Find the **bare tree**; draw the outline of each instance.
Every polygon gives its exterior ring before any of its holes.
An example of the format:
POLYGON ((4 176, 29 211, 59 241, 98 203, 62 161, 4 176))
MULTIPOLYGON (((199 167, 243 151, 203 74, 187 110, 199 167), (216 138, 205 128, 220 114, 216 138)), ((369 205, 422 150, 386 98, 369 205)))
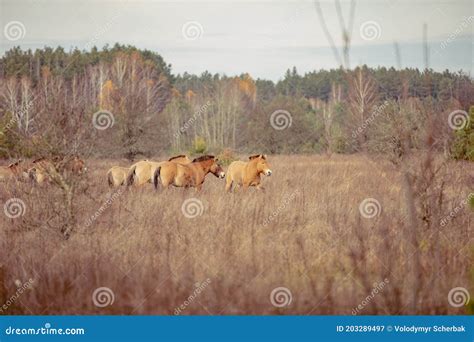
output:
MULTIPOLYGON (((352 118, 351 124, 355 127, 364 127, 367 119, 368 119, 378 98, 377 95, 377 86, 375 82, 368 73, 367 71, 362 68, 358 68, 357 70, 347 76, 348 78, 349 89, 348 100, 348 106, 349 112, 352 118)), ((364 129, 357 135, 358 139, 359 148, 365 151, 366 150, 367 134, 367 130, 364 129)))

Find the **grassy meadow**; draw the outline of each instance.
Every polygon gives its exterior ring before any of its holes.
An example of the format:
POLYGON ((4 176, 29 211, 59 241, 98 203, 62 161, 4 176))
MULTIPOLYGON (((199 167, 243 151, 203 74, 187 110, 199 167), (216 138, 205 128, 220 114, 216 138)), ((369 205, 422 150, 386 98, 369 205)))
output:
MULTIPOLYGON (((465 201, 473 184, 474 165, 464 162, 432 160, 437 173, 417 172, 421 178, 410 180, 412 193, 405 188, 402 169, 390 163, 359 154, 326 156, 318 155, 268 156, 274 175, 263 179, 264 191, 238 189, 233 193, 224 193, 224 181, 208 174, 202 191, 178 188, 155 190, 151 184, 136 188, 108 188, 106 172, 113 165, 128 166, 126 160, 87 160, 88 172, 78 180, 75 191, 74 214, 76 225, 69 239, 64 239, 60 231, 64 199, 57 187, 23 182, 3 183, 0 189, 1 204, 12 198, 22 199, 24 206, 19 217, 0 216, 0 303, 11 302, 0 314, 157 314, 161 315, 298 314, 467 314, 470 306, 456 307, 448 304, 448 294, 455 286, 473 290, 472 246, 473 216, 465 201), (17 288, 31 279, 31 284, 17 296, 17 288), (373 204, 363 208, 368 199, 373 204), (108 288, 101 296, 100 288, 108 288), (444 219, 455 211, 448 221, 444 219)), ((417 156, 407 163, 411 169, 427 167, 417 156)))

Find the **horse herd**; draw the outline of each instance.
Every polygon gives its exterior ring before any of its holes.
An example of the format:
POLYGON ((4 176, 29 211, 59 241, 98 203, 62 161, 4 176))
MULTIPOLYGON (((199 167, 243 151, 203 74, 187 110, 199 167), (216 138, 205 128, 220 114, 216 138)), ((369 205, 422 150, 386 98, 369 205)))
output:
POLYGON ((43 157, 35 159, 31 161, 18 160, 6 166, 0 166, 0 181, 18 180, 23 181, 30 180, 39 184, 45 183, 51 181, 56 176, 63 173, 70 173, 80 175, 87 171, 87 168, 84 161, 77 156, 63 157, 65 156, 56 156, 52 158, 47 158, 43 157))
POLYGON ((222 179, 226 177, 226 191, 231 191, 234 185, 241 186, 245 189, 250 186, 254 186, 259 189, 263 189, 261 185, 261 175, 271 176, 272 172, 266 156, 262 154, 250 156, 247 162, 239 161, 235 161, 230 164, 226 173, 223 169, 218 159, 211 155, 205 155, 191 160, 187 156, 183 155, 174 156, 166 161, 159 162, 147 160, 142 160, 130 166, 129 168, 117 166, 112 167, 107 173, 108 184, 112 187, 123 186, 142 185, 148 183, 153 183, 156 190, 161 183, 162 187, 167 188, 171 185, 178 187, 194 187, 199 191, 201 189, 207 174, 211 173, 215 176, 222 179))
MULTIPOLYGON (((226 178, 225 191, 232 191, 234 184, 245 189, 252 185, 259 189, 263 189, 261 185, 261 175, 270 176, 272 172, 266 156, 262 154, 249 156, 248 161, 233 161, 225 171, 217 158, 211 155, 205 155, 192 160, 184 155, 175 156, 165 161, 158 162, 149 160, 142 160, 128 167, 114 166, 107 171, 107 180, 110 187, 129 186, 138 186, 148 183, 152 183, 156 190, 160 185, 166 189, 171 185, 178 187, 194 187, 199 191, 202 187, 207 174, 211 173, 218 178, 226 178)), ((0 181, 5 181, 13 179, 20 180, 29 180, 39 184, 46 183, 60 179, 60 175, 67 173, 79 175, 88 171, 84 161, 76 155, 69 157, 39 158, 32 161, 19 160, 7 166, 0 166, 0 181)))

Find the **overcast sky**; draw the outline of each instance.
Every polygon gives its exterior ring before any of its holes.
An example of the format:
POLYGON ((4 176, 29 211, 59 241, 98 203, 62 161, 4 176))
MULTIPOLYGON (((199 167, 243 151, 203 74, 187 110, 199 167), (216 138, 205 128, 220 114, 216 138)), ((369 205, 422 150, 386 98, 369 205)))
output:
MULTIPOLYGON (((186 0, 177 1, 145 0, 138 1, 68 0, 0 0, 0 18, 2 31, 0 55, 16 44, 26 48, 61 45, 67 49, 74 47, 85 49, 92 45, 101 46, 118 42, 152 50, 161 54, 172 67, 173 73, 200 73, 205 70, 231 75, 249 72, 252 76, 277 80, 282 77, 286 69, 295 66, 301 72, 338 66, 322 30, 313 1, 208 1, 186 0)), ((449 69, 453 71, 462 70, 473 74, 474 0, 359 0, 356 7, 352 38, 351 65, 366 64, 373 66, 397 66, 393 42, 399 43, 402 67, 424 67, 421 39, 423 23, 427 23, 430 52, 430 67, 439 70, 449 69)), ((329 28, 337 44, 341 45, 341 33, 333 1, 322 1, 322 7, 329 28)), ((341 1, 345 21, 348 21, 349 1, 341 1)))

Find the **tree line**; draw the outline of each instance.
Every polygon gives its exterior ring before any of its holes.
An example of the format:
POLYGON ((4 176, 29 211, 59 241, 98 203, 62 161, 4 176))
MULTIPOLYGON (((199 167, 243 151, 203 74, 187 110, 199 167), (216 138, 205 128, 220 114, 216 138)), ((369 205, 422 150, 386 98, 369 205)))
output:
POLYGON ((456 110, 468 111, 474 100, 474 86, 472 78, 464 72, 385 68, 358 67, 351 70, 340 69, 322 70, 299 74, 296 68, 289 69, 278 82, 254 78, 248 74, 229 76, 205 72, 200 75, 184 74, 173 75, 171 64, 167 64, 160 55, 151 51, 117 44, 112 47, 106 46, 100 50, 94 47, 89 51, 74 50, 67 52, 62 47, 25 50, 15 47, 6 52, 0 60, 0 156, 7 158, 74 151, 79 154, 130 158, 178 152, 202 153, 206 152, 219 153, 225 149, 239 152, 294 153, 387 153, 395 160, 408 150, 422 148, 421 140, 428 128, 438 136, 435 148, 442 152, 465 151, 460 158, 465 159, 470 150, 470 122, 454 132, 449 126, 449 114, 456 110), (426 117, 436 117, 436 127, 426 127, 426 117), (105 128, 90 123, 97 118, 108 121, 105 128), (459 135, 463 136, 463 145, 459 148, 459 135))

